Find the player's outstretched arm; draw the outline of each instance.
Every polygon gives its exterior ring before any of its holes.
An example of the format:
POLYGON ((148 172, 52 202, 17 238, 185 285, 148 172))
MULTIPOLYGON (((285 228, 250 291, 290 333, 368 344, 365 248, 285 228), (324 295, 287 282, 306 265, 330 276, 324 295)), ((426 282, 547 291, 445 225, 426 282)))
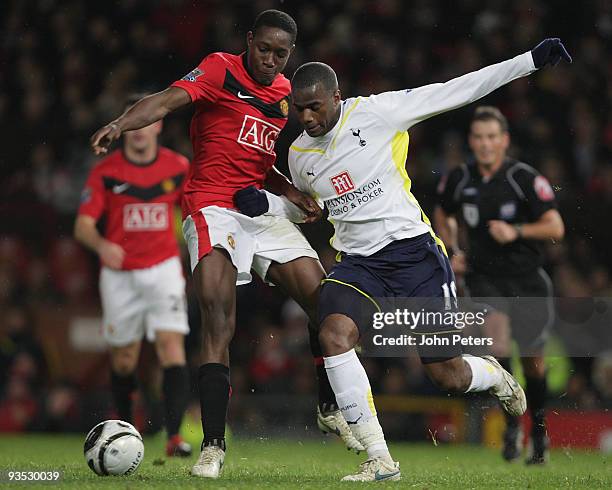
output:
POLYGON ((382 116, 390 120, 403 129, 407 129, 417 123, 439 114, 464 106, 485 96, 504 85, 518 78, 526 76, 548 64, 555 65, 562 59, 570 63, 572 59, 560 40, 556 38, 550 38, 539 43, 532 51, 524 53, 513 58, 458 77, 444 83, 435 83, 410 90, 391 92, 374 96, 376 100, 380 100, 380 111, 382 116))
POLYGON ((142 128, 162 119, 169 113, 191 102, 189 94, 183 89, 176 87, 170 87, 162 91, 142 98, 119 117, 113 121, 99 129, 90 139, 92 149, 96 155, 107 153, 111 143, 119 138, 123 132, 142 128))
POLYGON ((284 196, 278 196, 264 190, 260 190, 253 186, 249 186, 234 193, 234 203, 237 209, 242 213, 250 217, 265 215, 277 216, 286 218, 295 223, 310 223, 316 221, 317 217, 305 213, 302 209, 291 202, 284 196))

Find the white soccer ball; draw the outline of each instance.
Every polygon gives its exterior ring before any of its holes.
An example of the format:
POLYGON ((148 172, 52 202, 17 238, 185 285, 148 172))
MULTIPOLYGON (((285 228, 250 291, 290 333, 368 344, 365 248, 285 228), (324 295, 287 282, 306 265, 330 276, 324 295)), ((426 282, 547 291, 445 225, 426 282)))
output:
POLYGON ((120 420, 108 420, 98 424, 88 433, 84 445, 84 454, 88 465, 97 475, 127 475, 133 473, 139 466, 144 456, 144 447, 141 435, 133 425, 120 420))

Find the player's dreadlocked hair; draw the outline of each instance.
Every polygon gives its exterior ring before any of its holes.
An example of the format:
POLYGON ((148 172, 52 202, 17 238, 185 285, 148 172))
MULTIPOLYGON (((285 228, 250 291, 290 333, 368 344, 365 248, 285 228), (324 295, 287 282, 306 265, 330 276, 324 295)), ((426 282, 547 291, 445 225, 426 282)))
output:
POLYGON ((292 43, 295 44, 297 33, 297 25, 294 19, 286 13, 278 10, 270 9, 262 12, 256 17, 252 30, 253 34, 255 35, 258 29, 263 26, 280 28, 282 30, 290 34, 292 43))
POLYGON ((291 81, 293 89, 301 89, 313 86, 319 83, 328 91, 333 92, 338 89, 338 83, 336 74, 330 66, 324 63, 318 62, 309 62, 300 66, 295 72, 291 81))
POLYGON ((474 114, 472 118, 472 122, 481 121, 489 121, 494 120, 498 122, 503 133, 504 132, 508 132, 509 127, 508 122, 506 118, 499 109, 493 106, 480 106, 475 109, 474 114))

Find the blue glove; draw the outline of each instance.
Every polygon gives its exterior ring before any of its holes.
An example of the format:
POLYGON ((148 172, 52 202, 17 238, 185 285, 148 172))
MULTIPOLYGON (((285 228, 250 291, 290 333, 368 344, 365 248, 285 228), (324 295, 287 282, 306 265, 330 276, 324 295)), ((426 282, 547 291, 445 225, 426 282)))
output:
POLYGON ((547 38, 534 47, 531 51, 535 67, 538 69, 548 64, 556 66, 562 58, 567 62, 572 63, 572 58, 564 46, 559 38, 547 38))
POLYGON ((236 192, 234 195, 234 203, 236 207, 241 213, 251 217, 259 216, 265 213, 269 210, 269 204, 268 199, 264 191, 259 190, 254 186, 250 186, 236 192))

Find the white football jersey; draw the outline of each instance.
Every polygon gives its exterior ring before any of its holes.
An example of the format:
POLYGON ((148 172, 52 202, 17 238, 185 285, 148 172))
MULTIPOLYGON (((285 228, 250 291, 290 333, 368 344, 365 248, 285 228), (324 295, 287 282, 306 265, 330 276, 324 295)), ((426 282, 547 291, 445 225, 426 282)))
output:
POLYGON ((511 59, 442 83, 433 84, 417 88, 383 93, 366 97, 350 98, 341 102, 341 116, 333 129, 323 136, 314 138, 303 132, 290 147, 288 164, 294 185, 302 191, 315 197, 320 204, 327 206, 330 222, 334 225, 335 234, 330 243, 337 250, 352 254, 366 256, 371 255, 393 241, 433 232, 429 221, 411 192, 411 182, 405 167, 409 141, 408 129, 419 122, 436 115, 468 104, 486 95, 506 83, 535 71, 532 55, 528 52, 511 59))

